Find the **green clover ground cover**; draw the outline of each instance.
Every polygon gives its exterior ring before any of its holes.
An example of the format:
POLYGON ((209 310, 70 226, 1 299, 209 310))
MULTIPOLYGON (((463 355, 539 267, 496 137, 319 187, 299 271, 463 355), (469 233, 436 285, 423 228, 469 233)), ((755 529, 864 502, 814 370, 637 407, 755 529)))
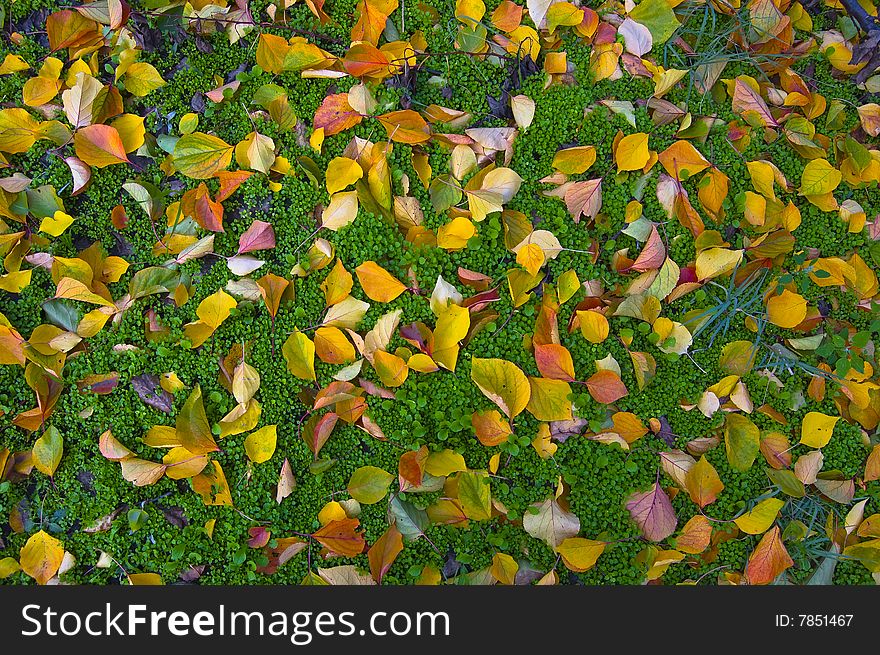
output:
POLYGON ((835 584, 873 584, 878 570, 880 388, 875 373, 880 158, 876 78, 856 84, 842 51, 859 38, 833 8, 810 18, 799 3, 774 4, 794 26, 785 44, 771 48, 753 28, 748 7, 732 15, 692 0, 627 16, 621 4, 553 5, 553 27, 513 3, 379 3, 330 0, 325 4, 133 3, 123 21, 112 17, 113 1, 82 14, 49 2, 13 2, 3 18, 0 150, 7 180, 0 204, 0 327, 0 576, 7 585, 50 580, 96 584, 186 581, 204 584, 299 584, 371 579, 385 584, 553 582, 599 584, 766 583, 781 575, 802 584, 830 557, 835 584), (77 126, 62 95, 88 86, 87 77, 102 90, 77 126), (271 224, 271 243, 248 251, 239 240, 257 221, 271 224), (744 30, 753 47, 748 56, 709 37, 744 30), (708 91, 699 89, 697 62, 720 67, 708 91), (570 197, 598 179, 599 205, 570 197), (37 125, 20 148, 21 107, 37 125), (80 194, 72 156, 90 171, 88 185, 80 194), (329 322, 326 314, 348 301, 354 312, 329 322), (690 60, 665 25, 703 58, 690 60), (629 149, 629 136, 643 136, 647 150, 629 149), (817 160, 838 173, 811 174, 817 160), (831 420, 829 440, 813 425, 831 420), (781 76, 773 57, 792 63, 781 76))

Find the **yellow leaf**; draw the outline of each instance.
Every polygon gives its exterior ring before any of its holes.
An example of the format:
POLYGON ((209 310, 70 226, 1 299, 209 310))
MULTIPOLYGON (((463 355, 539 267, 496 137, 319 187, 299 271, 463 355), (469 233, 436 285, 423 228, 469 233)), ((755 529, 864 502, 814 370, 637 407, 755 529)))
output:
POLYGON ((275 143, 271 138, 254 131, 250 133, 240 142, 235 147, 235 159, 241 167, 268 174, 275 160, 275 143))
POLYGON ((694 465, 689 468, 685 476, 685 482, 688 493, 693 501, 702 508, 715 501, 717 496, 724 488, 715 468, 703 455, 694 465))
POLYGON ((743 250, 730 250, 726 248, 716 247, 712 247, 701 251, 697 256, 695 272, 699 281, 701 281, 714 278, 732 272, 741 261, 743 254, 743 250))
POLYGON ((809 412, 804 416, 801 427, 801 438, 800 443, 817 449, 822 448, 827 445, 832 436, 835 425, 840 418, 839 416, 829 416, 819 412, 809 412))
POLYGON ((208 465, 208 458, 206 454, 196 455, 192 453, 184 447, 174 447, 163 457, 162 462, 165 466, 165 475, 170 479, 176 480, 187 479, 199 474, 208 465))
POLYGON ((133 586, 162 586, 164 584, 160 575, 155 573, 133 573, 128 575, 129 584, 133 586))
POLYGON ((128 67, 124 75, 125 81, 125 88, 131 93, 136 96, 141 97, 145 96, 152 91, 165 85, 166 83, 157 70, 151 64, 143 62, 135 62, 128 67))
POLYGON ((458 216, 448 223, 439 227, 437 231, 437 245, 446 250, 459 250, 466 247, 469 239, 476 234, 476 229, 472 222, 463 216, 458 216))
POLYGON ((386 352, 382 350, 377 350, 374 354, 374 359, 373 363, 375 371, 383 384, 388 387, 399 387, 405 382, 408 376, 408 368, 405 361, 398 356, 386 352))
POLYGON ((184 334, 192 343, 192 349, 202 345, 230 315, 232 309, 238 304, 233 297, 222 290, 220 290, 206 298, 199 304, 196 313, 200 320, 184 325, 184 334))
POLYGON ((332 195, 329 203, 322 213, 322 226, 333 231, 337 231, 354 221, 357 216, 358 210, 357 191, 351 191, 349 192, 340 192, 332 195))
POLYGON ((177 437, 181 445, 196 456, 220 450, 214 440, 204 407, 200 385, 196 384, 183 406, 176 420, 175 428, 177 437))
POLYGON ((31 148, 40 134, 40 124, 26 111, 20 108, 0 109, 0 151, 12 154, 25 152, 31 148))
POLYGON ((363 177, 364 172, 361 166, 355 161, 346 157, 337 157, 330 161, 326 173, 326 184, 328 193, 332 196, 335 193, 344 189, 358 181, 363 177))
POLYGON ((572 420, 572 404, 568 397, 572 392, 569 383, 563 380, 545 378, 529 377, 528 379, 530 390, 526 409, 536 418, 540 421, 572 420))
POLYGON ((275 451, 277 442, 277 425, 268 425, 248 435, 244 443, 245 450, 248 457, 254 463, 262 463, 267 461, 271 458, 275 451))
POLYGON ((333 521, 344 520, 348 517, 342 505, 336 501, 330 501, 321 509, 317 516, 319 522, 323 527, 333 521))
POLYGON ((32 456, 35 467, 43 473, 49 476, 53 476, 60 462, 63 452, 63 440, 59 431, 54 427, 50 426, 34 444, 32 451, 32 456))
POLYGON ((504 553, 495 553, 490 568, 490 573, 500 584, 509 585, 514 585, 516 574, 520 566, 515 559, 509 555, 504 553))
POLYGON ((450 449, 445 449, 438 452, 433 452, 429 454, 425 462, 425 471, 430 475, 438 477, 446 477, 454 473, 468 470, 467 466, 462 455, 450 449))
POLYGON ((11 54, 7 54, 0 66, 0 75, 6 75, 25 70, 28 70, 30 67, 24 59, 17 55, 11 54))
POLYGON ((60 236, 74 221, 73 217, 60 210, 56 210, 53 216, 43 218, 40 225, 40 231, 48 234, 54 237, 60 236))
POLYGON ((341 330, 335 327, 321 327, 316 330, 314 339, 316 354, 323 362, 331 364, 342 364, 354 360, 356 355, 354 347, 349 341, 341 330))
POLYGON ((808 162, 803 171, 801 178, 801 194, 807 196, 819 196, 833 192, 838 186, 842 179, 842 175, 840 171, 835 168, 825 159, 813 159, 808 162))
POLYGON ((232 161, 233 147, 218 137, 200 132, 194 132, 183 136, 175 144, 173 155, 174 166, 182 173, 188 177, 196 179, 205 179, 213 177, 216 173, 227 168, 232 161))
POLYGON ((72 278, 65 277, 59 280, 56 290, 55 298, 63 298, 111 307, 116 307, 113 303, 92 292, 81 282, 72 278))
POLYGON ((536 437, 532 440, 531 445, 542 459, 548 459, 554 455, 558 449, 557 444, 552 441, 548 423, 542 423, 539 427, 536 437))
POLYGON ((359 281, 366 295, 372 300, 385 303, 393 300, 406 290, 406 286, 380 266, 372 261, 366 261, 355 269, 359 281))
POLYGON ((301 379, 315 381, 316 377, 314 366, 315 345, 306 335, 296 329, 288 338, 282 347, 282 353, 287 363, 288 371, 301 379))
POLYGON ((528 380, 522 371, 513 363, 502 359, 484 359, 474 357, 471 363, 471 377, 484 395, 495 403, 511 419, 521 413, 528 403, 531 394, 528 380))
POLYGON ((353 279, 351 275, 345 268, 340 259, 337 259, 336 264, 319 287, 324 294, 326 306, 330 306, 342 301, 350 295, 353 285, 353 279))
POLYGON ((528 243, 519 249, 516 258, 517 263, 524 267, 531 275, 536 275, 545 262, 545 257, 543 249, 537 243, 528 243))
POLYGON ((450 303, 445 310, 440 311, 434 333, 434 341, 433 360, 438 364, 451 371, 455 371, 459 352, 459 342, 465 338, 470 328, 470 314, 469 309, 450 303))
POLYGON ((601 555, 604 551, 606 544, 602 542, 579 537, 570 537, 565 539, 558 545, 557 550, 563 561, 566 567, 575 572, 585 572, 594 566, 601 555))
POLYGON ((130 153, 138 149, 144 144, 145 138, 144 118, 133 114, 124 114, 112 121, 111 126, 116 129, 122 142, 124 151, 130 153))
POLYGON ((756 535, 762 534, 768 530, 775 521, 779 511, 784 506, 784 501, 776 498, 769 498, 760 502, 747 512, 733 520, 736 524, 744 533, 756 535))
POLYGON ((7 292, 17 294, 30 284, 32 275, 32 269, 26 269, 0 276, 0 289, 7 292))
POLYGON ((788 329, 793 328, 799 324, 805 319, 807 310, 807 301, 800 294, 784 289, 782 294, 771 297, 767 302, 767 311, 770 322, 780 327, 788 329))
POLYGON ((580 326, 581 333, 589 342, 596 344, 601 343, 609 336, 609 324, 607 319, 604 315, 597 311, 588 310, 584 311, 580 310, 576 312, 580 326))
POLYGON ((594 146, 578 146, 560 150, 555 153, 552 163, 553 168, 563 173, 570 175, 577 175, 586 172, 596 160, 596 151, 594 146))
POLYGON ((20 552, 20 566, 25 573, 36 580, 39 584, 44 585, 58 572, 64 557, 64 549, 61 542, 44 531, 41 530, 30 537, 20 552))
POLYGON ((618 144, 615 154, 618 170, 623 171, 630 171, 643 169, 648 162, 650 158, 648 147, 648 135, 642 132, 623 137, 618 144))

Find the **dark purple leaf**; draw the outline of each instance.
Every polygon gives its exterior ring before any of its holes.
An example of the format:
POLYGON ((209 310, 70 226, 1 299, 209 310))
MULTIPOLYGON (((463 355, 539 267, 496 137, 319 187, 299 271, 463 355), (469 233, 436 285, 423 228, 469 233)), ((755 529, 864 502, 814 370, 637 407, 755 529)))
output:
POLYGON ((139 397, 144 403, 160 411, 170 414, 173 407, 173 398, 170 393, 161 388, 158 376, 147 374, 143 374, 132 378, 131 382, 132 386, 139 397))

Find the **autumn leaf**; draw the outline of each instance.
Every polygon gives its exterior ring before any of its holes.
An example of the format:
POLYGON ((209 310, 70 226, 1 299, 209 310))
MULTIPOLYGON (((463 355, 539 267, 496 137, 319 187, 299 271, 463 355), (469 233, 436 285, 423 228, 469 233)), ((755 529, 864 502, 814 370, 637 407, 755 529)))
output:
POLYGON ((529 535, 543 541, 555 551, 566 539, 576 536, 580 530, 580 522, 576 515, 562 508, 557 499, 549 498, 542 502, 532 504, 523 515, 523 527, 529 535))
POLYGON ((685 485, 692 500, 702 508, 715 501, 719 493, 724 489, 724 485, 720 479, 715 468, 703 455, 694 465, 689 468, 685 477, 685 485))
POLYGON ((375 262, 367 260, 355 269, 358 280, 366 295, 373 301, 386 303, 392 301, 405 291, 407 287, 375 262))
POLYGON ((836 423, 840 420, 840 416, 829 416, 819 412, 808 412, 803 418, 801 426, 801 436, 800 443, 815 448, 822 448, 830 442, 836 423))
POLYGON ((669 537, 674 532, 677 525, 677 519, 669 498, 656 482, 650 490, 633 494, 626 500, 626 508, 646 539, 657 542, 669 537))
POLYGON ((535 358, 538 369, 543 377, 557 380, 574 381, 575 377, 574 364, 570 353, 567 348, 558 344, 539 344, 535 346, 535 358))
POLYGON ((244 443, 245 451, 249 459, 253 462, 259 464, 268 461, 274 454, 277 442, 277 426, 273 425, 268 425, 248 435, 244 443))
POLYGON ((400 110, 381 115, 377 117, 387 132, 389 139, 400 143, 413 144, 423 143, 431 138, 430 129, 425 121, 417 112, 410 110, 400 110))
POLYGON ((393 475, 375 466, 364 466, 359 468, 352 474, 347 487, 349 494, 363 504, 375 504, 384 498, 388 492, 388 486, 395 479, 393 475))
POLYGON ((32 451, 32 456, 34 464, 36 468, 50 477, 54 475, 61 460, 63 452, 63 440, 59 431, 51 425, 34 444, 32 451))
POLYGON ((118 131, 110 125, 89 125, 78 130, 74 135, 74 147, 78 158, 86 164, 93 167, 102 168, 111 165, 129 162, 124 145, 118 131))
POLYGON ((313 533, 312 537, 329 550, 338 555, 346 557, 353 557, 364 551, 365 543, 362 533, 356 531, 359 525, 359 520, 348 518, 340 520, 335 520, 313 533))
POLYGON ((184 334, 190 340, 192 349, 202 345, 220 326, 231 314, 231 310, 237 305, 235 299, 224 291, 220 290, 204 299, 197 308, 196 313, 199 320, 184 325, 184 334))
POLYGON ((757 426, 747 417, 740 414, 732 413, 725 418, 724 431, 724 439, 728 462, 735 470, 743 472, 748 470, 753 463, 759 451, 760 443, 760 432, 757 426))
POLYGON ((32 535, 21 549, 19 562, 22 570, 28 575, 36 580, 39 584, 44 585, 55 576, 61 565, 65 552, 61 542, 42 530, 32 535))
POLYGON ((800 324, 806 317, 807 309, 807 302, 800 294, 784 289, 781 294, 770 297, 767 302, 767 314, 771 323, 783 328, 793 328, 800 324))
POLYGON ((630 171, 642 169, 647 164, 649 159, 648 142, 648 135, 642 132, 625 136, 619 142, 615 151, 615 157, 619 171, 630 171))
POLYGON ((198 455, 219 450, 211 431, 211 427, 205 412, 200 385, 196 384, 181 410, 176 422, 176 432, 182 446, 192 453, 198 455))
POLYGON ((471 378, 485 396, 491 400, 511 419, 516 417, 528 404, 530 393, 529 383, 526 377, 515 364, 501 359, 489 359, 473 358, 471 365, 471 378))
POLYGON ((596 402, 604 404, 610 404, 629 394, 628 391, 620 377, 613 371, 606 369, 601 369, 586 380, 586 385, 590 394, 596 402))
POLYGON ((194 132, 183 136, 175 144, 173 155, 175 165, 180 172, 189 177, 197 179, 207 179, 224 170, 230 165, 234 148, 216 136, 200 132, 194 132))
POLYGON ((772 582, 794 564, 786 549, 781 537, 780 527, 776 524, 770 531, 766 532, 751 555, 746 566, 745 575, 750 585, 764 585, 772 582))
POLYGON ((315 344, 303 333, 297 330, 292 333, 285 342, 282 348, 282 353, 287 364, 288 371, 297 377, 304 380, 317 380, 314 366, 315 344))
POLYGON ((783 500, 775 498, 767 498, 758 503, 742 515, 734 519, 737 526, 744 532, 750 534, 761 534, 767 531, 775 521, 779 512, 785 504, 783 500))
POLYGON ((606 546, 604 542, 577 537, 570 537, 565 539, 558 545, 557 550, 567 568, 578 573, 586 572, 594 566, 604 551, 606 546))
POLYGON ((396 525, 392 524, 386 531, 370 548, 368 552, 368 558, 370 565, 371 575, 377 584, 381 584, 382 580, 389 569, 403 549, 403 541, 402 536, 396 525))

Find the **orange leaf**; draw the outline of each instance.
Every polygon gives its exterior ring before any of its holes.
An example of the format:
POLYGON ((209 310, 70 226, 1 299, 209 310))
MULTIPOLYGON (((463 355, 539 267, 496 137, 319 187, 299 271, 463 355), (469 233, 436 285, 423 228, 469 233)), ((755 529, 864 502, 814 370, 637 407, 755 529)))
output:
POLYGON ((597 372, 586 381, 587 388, 591 396, 599 403, 608 404, 612 403, 628 394, 628 390, 621 379, 615 372, 603 369, 597 372))
POLYGON ((353 557, 364 551, 365 541, 361 533, 355 532, 359 524, 358 519, 345 519, 332 521, 312 534, 317 541, 334 553, 346 557, 353 557))
POLYGON ((357 20, 351 31, 350 36, 352 42, 361 41, 367 41, 373 44, 377 44, 380 36, 385 28, 387 19, 399 6, 398 0, 359 0, 355 12, 357 20))
POLYGON ((703 455, 687 472, 685 478, 688 493, 693 501, 702 508, 716 500, 718 494, 723 490, 724 486, 712 464, 703 455))
POLYGON ((537 366, 542 376, 553 379, 569 381, 570 382, 575 380, 575 375, 573 361, 570 352, 563 345, 551 344, 535 345, 535 357, 537 366))
POLYGON ((782 541, 779 525, 774 525, 772 529, 763 536, 748 561, 745 572, 746 577, 750 585, 760 585, 769 584, 794 563, 787 551, 782 541))
POLYGON ((390 139, 401 143, 414 144, 427 141, 431 138, 430 129, 425 120, 416 112, 412 110, 400 110, 384 114, 377 117, 385 128, 390 139))
POLYGON ((366 295, 373 301, 386 303, 392 301, 405 291, 407 287, 383 268, 373 261, 366 261, 356 268, 355 272, 366 295))
POLYGON ((220 187, 215 198, 216 202, 222 202, 234 193, 242 183, 246 181, 253 173, 253 171, 236 170, 238 171, 219 171, 216 176, 220 183, 220 187))
POLYGON ((355 126, 361 122, 362 116, 349 105, 347 92, 326 96, 314 116, 313 126, 315 130, 323 128, 325 137, 333 135, 355 126))
POLYGON ((99 168, 121 163, 130 163, 119 133, 114 127, 108 125, 96 124, 79 129, 74 136, 74 146, 78 158, 88 165, 99 168))
POLYGON ((360 42, 352 45, 342 61, 346 71, 354 77, 373 76, 380 74, 384 77, 391 73, 389 60, 386 54, 378 49, 375 45, 367 42, 360 42))
POLYGON ((257 280, 256 283, 260 290, 260 293, 266 306, 271 318, 274 319, 277 314, 283 294, 290 283, 288 280, 279 276, 269 273, 257 280))
POLYGON ((368 558, 373 579, 379 584, 381 584, 383 577, 403 549, 403 544, 402 535, 393 523, 388 529, 373 545, 368 552, 368 558))
POLYGON ((73 47, 98 36, 97 25, 94 21, 73 10, 62 10, 49 15, 46 21, 46 30, 50 47, 52 52, 65 48, 73 47))

